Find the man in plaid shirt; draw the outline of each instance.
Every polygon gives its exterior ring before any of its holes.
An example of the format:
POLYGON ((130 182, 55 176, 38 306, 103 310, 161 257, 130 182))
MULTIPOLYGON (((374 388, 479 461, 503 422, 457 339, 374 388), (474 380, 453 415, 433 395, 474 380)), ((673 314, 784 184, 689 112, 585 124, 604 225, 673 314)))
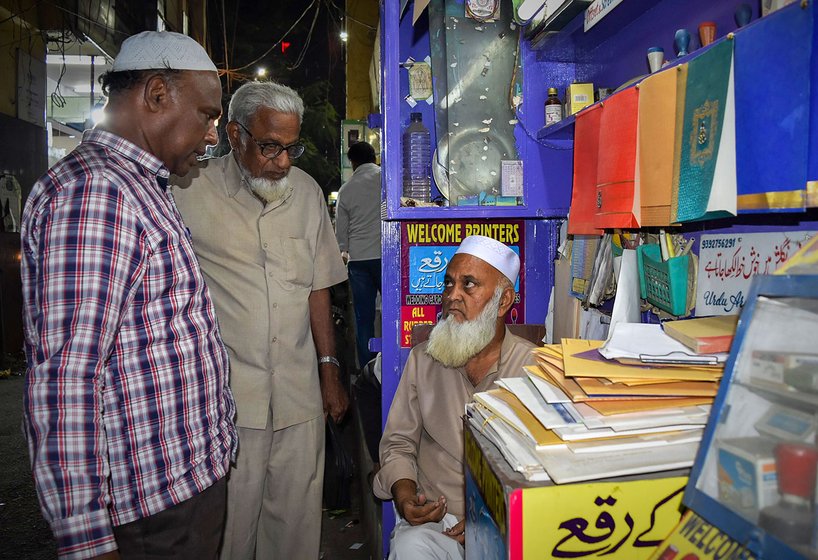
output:
POLYGON ((85 133, 81 145, 38 181, 26 203, 21 232, 25 336, 28 367, 25 397, 26 425, 33 472, 43 513, 56 536, 60 558, 215 558, 224 520, 225 478, 236 449, 234 401, 228 385, 227 355, 219 334, 213 306, 186 229, 166 185, 171 172, 183 176, 210 145, 218 142, 214 123, 221 113, 221 87, 216 69, 200 45, 188 37, 174 33, 144 32, 125 41, 110 73, 103 76, 103 87, 109 96, 105 123, 85 133))

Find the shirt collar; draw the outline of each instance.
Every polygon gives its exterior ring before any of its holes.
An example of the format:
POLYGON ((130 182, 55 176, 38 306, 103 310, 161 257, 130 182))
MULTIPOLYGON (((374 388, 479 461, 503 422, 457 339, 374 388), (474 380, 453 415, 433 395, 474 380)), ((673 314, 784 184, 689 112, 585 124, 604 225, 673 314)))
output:
POLYGON ((370 169, 374 168, 378 168, 377 164, 373 163, 367 163, 359 165, 353 172, 353 176, 354 175, 365 172, 370 169))
POLYGON ((501 345, 500 354, 497 362, 495 362, 489 370, 487 376, 497 373, 508 357, 511 353, 513 344, 512 335, 507 326, 504 326, 505 334, 501 345))
POLYGON ((82 142, 98 144, 143 167, 155 176, 163 178, 165 183, 170 176, 170 172, 161 160, 154 155, 146 151, 135 144, 111 132, 100 129, 90 129, 83 132, 82 142))
MULTIPOLYGON (((501 344, 500 354, 497 361, 491 365, 483 379, 478 385, 473 388, 476 390, 485 390, 480 388, 490 386, 498 375, 499 370, 503 365, 512 351, 513 343, 512 334, 506 325, 504 328, 505 331, 503 340, 501 344)), ((471 384, 467 373, 465 367, 456 368, 470 386, 471 384)))
POLYGON ((236 161, 234 152, 232 151, 225 156, 225 164, 224 169, 225 183, 227 190, 227 194, 232 198, 234 198, 242 188, 247 188, 243 186, 243 176, 237 162, 236 161))

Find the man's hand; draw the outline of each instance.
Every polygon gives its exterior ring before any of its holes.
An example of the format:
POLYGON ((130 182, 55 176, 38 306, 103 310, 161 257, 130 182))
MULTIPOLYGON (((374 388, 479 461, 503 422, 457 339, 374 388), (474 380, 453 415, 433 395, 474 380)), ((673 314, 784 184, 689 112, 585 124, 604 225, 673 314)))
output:
POLYGON ((342 251, 341 254, 342 259, 344 264, 347 265, 349 262, 350 256, 348 252, 346 251, 342 251))
POLYGON ((465 547, 465 518, 451 528, 444 531, 443 534, 452 538, 458 542, 465 547))
POLYGON ((401 479, 393 484, 392 491, 396 508, 402 518, 413 526, 431 522, 439 522, 447 512, 447 503, 445 496, 440 496, 437 501, 429 502, 424 494, 416 494, 417 487, 413 480, 401 479))
POLYGON ((339 368, 333 364, 329 363, 319 364, 321 390, 324 413, 330 415, 337 424, 343 419, 349 404, 348 396, 339 379, 339 368))

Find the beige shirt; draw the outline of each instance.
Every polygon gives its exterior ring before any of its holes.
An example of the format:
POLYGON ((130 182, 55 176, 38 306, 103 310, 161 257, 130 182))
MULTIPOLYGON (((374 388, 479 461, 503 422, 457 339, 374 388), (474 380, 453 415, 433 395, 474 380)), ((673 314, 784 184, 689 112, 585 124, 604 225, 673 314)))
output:
POLYGON ((307 173, 293 166, 288 176, 292 189, 283 199, 264 205, 243 185, 239 169, 232 154, 209 160, 182 179, 175 179, 174 198, 192 237, 195 250, 214 302, 222 336, 230 357, 230 383, 237 406, 237 426, 264 430, 272 398, 273 428, 277 430, 316 418, 323 413, 316 354, 311 331, 308 298, 311 292, 342 282, 347 278, 321 189, 307 173))
POLYGON ((433 360, 425 353, 426 343, 417 346, 410 353, 391 406, 380 447, 381 468, 373 480, 374 493, 381 499, 391 499, 391 486, 401 478, 416 481, 420 492, 425 493, 428 499, 435 500, 442 495, 447 499, 449 512, 462 519, 464 515, 464 447, 462 418, 466 403, 471 401, 474 393, 489 390, 497 378, 525 376, 523 365, 534 365, 532 353, 533 344, 512 334, 506 329, 499 359, 478 386, 473 386, 464 369, 450 369, 433 360))

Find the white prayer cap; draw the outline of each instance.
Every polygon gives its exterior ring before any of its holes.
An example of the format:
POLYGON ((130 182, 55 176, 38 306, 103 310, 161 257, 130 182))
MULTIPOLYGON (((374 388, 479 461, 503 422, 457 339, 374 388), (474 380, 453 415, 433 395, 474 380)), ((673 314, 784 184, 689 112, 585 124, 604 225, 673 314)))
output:
POLYGON ((461 243, 455 254, 463 253, 472 255, 488 263, 499 271, 510 280, 512 284, 516 284, 520 268, 520 261, 518 256, 512 249, 500 242, 489 237, 477 235, 472 235, 464 239, 461 243))
POLYGON ((119 52, 112 65, 112 72, 139 70, 172 69, 177 70, 217 71, 216 67, 202 46, 193 39, 185 35, 173 32, 144 31, 126 39, 122 44, 119 52))

